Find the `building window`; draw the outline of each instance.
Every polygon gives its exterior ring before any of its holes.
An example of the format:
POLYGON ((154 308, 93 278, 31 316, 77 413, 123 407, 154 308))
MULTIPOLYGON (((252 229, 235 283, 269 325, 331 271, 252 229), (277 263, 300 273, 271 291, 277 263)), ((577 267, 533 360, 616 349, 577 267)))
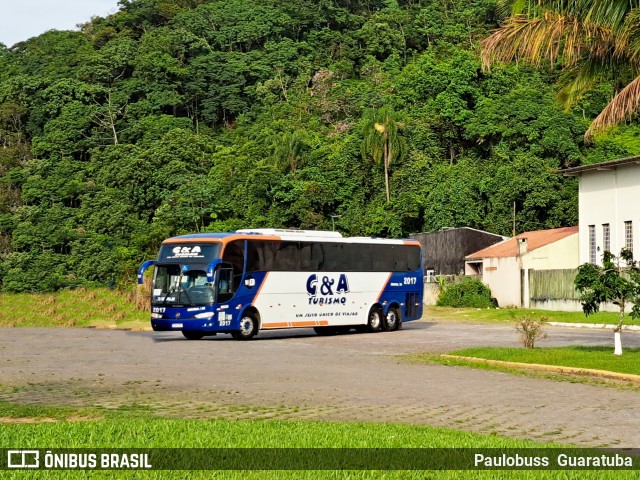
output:
POLYGON ((589 225, 589 262, 595 265, 597 261, 596 254, 596 234, 595 225, 589 225))
POLYGON ((633 251, 633 232, 632 221, 626 221, 624 222, 625 226, 625 249, 627 249, 633 251))
POLYGON ((603 250, 606 251, 610 252, 611 251, 610 238, 610 224, 607 223, 602 225, 603 245, 603 250))

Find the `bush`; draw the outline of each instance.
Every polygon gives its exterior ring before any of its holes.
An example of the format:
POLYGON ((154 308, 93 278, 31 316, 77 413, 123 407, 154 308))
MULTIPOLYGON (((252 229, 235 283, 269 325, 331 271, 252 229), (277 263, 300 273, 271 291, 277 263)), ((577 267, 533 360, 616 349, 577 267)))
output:
POLYGON ((515 327, 521 338, 524 348, 534 348, 535 341, 546 338, 547 334, 544 330, 544 326, 547 322, 547 317, 541 317, 540 320, 536 320, 529 316, 525 315, 515 320, 515 327))
POLYGON ((469 277, 463 277, 460 282, 448 285, 443 288, 437 302, 438 306, 483 308, 494 308, 495 305, 492 299, 490 289, 480 281, 469 277))

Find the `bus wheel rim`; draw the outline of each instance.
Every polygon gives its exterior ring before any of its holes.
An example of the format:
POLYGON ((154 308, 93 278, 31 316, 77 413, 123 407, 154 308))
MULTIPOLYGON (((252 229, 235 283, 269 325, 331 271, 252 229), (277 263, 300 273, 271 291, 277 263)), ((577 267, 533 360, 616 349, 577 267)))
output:
POLYGON ((252 329, 253 325, 252 319, 248 317, 244 317, 241 321, 240 326, 241 333, 245 335, 250 333, 252 329))
POLYGON ((378 328, 381 324, 381 317, 378 311, 372 313, 371 323, 371 327, 374 328, 378 328))
POLYGON ((397 316, 394 310, 392 310, 388 312, 387 317, 387 325, 391 328, 395 327, 395 326, 397 322, 397 316))

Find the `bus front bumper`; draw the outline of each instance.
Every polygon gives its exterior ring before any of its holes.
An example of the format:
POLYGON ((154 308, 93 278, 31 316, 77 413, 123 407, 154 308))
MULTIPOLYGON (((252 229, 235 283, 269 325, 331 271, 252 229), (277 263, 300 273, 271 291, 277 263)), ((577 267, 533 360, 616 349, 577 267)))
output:
POLYGON ((229 327, 220 327, 214 319, 197 319, 193 318, 179 319, 159 319, 151 318, 151 324, 154 331, 200 331, 221 332, 229 330, 229 327))

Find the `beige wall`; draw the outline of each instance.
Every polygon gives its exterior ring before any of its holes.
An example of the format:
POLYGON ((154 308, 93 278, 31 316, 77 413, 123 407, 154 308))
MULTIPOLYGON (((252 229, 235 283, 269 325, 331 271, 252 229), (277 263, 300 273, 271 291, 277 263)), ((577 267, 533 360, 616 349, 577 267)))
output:
POLYGON ((490 287, 493 296, 497 299, 499 307, 516 306, 521 306, 520 267, 516 257, 508 257, 506 258, 487 258, 483 260, 482 277, 482 281, 490 287))
POLYGON ((551 244, 539 248, 527 253, 522 256, 522 269, 528 269, 542 270, 571 269, 576 268, 580 265, 579 250, 579 234, 576 233, 551 244))

